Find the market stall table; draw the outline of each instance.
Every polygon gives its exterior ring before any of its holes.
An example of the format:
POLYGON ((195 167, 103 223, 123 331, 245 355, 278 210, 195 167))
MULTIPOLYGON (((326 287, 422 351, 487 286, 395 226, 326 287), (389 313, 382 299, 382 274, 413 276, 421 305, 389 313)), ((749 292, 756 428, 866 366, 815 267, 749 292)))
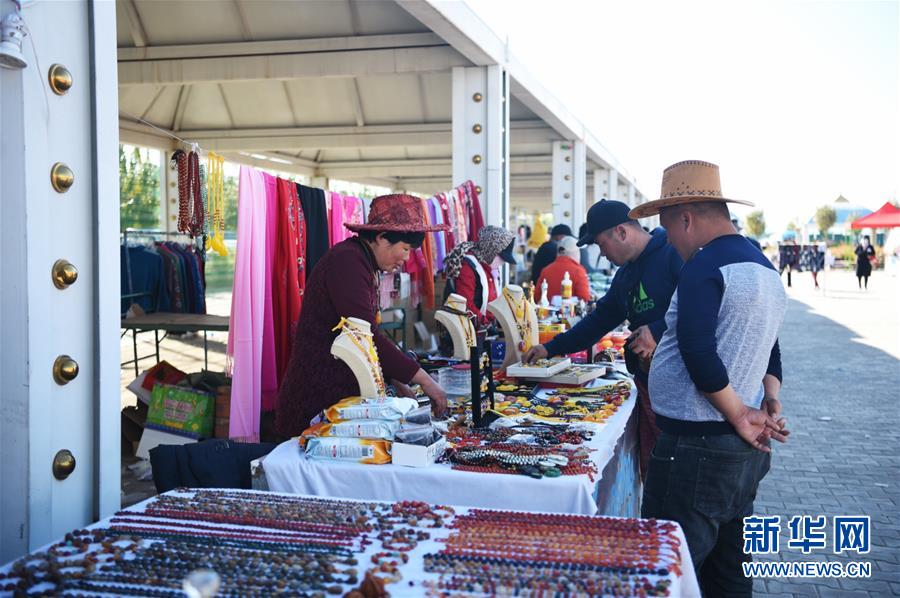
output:
POLYGON ((343 595, 357 588, 374 597, 381 586, 393 596, 500 594, 537 595, 594 595, 701 596, 683 533, 677 523, 651 520, 478 510, 413 502, 393 503, 340 500, 235 490, 181 489, 147 500, 83 530, 75 530, 55 544, 0 567, 0 594, 183 596, 186 589, 202 590, 196 595, 246 596, 282 593, 311 596, 343 595))
POLYGON ((220 331, 227 332, 229 328, 229 317, 206 314, 155 312, 121 319, 122 337, 130 330, 133 336, 133 359, 122 363, 123 366, 133 363, 135 368, 135 375, 139 374, 138 361, 154 356, 150 355, 138 357, 138 353, 136 337, 138 333, 153 331, 155 338, 155 359, 159 363, 159 345, 169 332, 176 331, 195 332, 204 331, 204 365, 208 370, 208 348, 207 331, 220 331), (159 330, 166 333, 160 339, 159 330))
POLYGON ((635 463, 633 458, 634 440, 636 391, 633 386, 629 398, 602 424, 585 424, 595 427, 595 435, 583 445, 591 450, 590 459, 596 469, 596 474, 582 474, 536 479, 522 475, 460 471, 445 462, 417 468, 392 464, 372 465, 309 458, 295 439, 284 442, 262 460, 255 473, 258 481, 264 474, 264 487, 277 492, 323 496, 336 496, 366 500, 418 500, 434 503, 450 503, 482 508, 496 508, 592 515, 598 513, 598 500, 601 506, 599 513, 613 515, 637 515, 638 496, 635 463))

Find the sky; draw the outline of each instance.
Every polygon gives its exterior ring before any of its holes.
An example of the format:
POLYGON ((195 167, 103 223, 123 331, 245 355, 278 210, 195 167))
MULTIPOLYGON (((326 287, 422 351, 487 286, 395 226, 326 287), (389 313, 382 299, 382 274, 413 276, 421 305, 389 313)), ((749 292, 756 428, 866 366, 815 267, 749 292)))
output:
MULTIPOLYGON (((508 45, 512 53, 610 149, 647 197, 658 198, 662 169, 684 159, 701 159, 719 164, 724 195, 752 201, 765 213, 768 232, 780 232, 792 219, 806 220, 816 209, 840 196, 873 209, 898 198, 900 171, 900 65, 898 61, 899 1, 879 1, 720 0, 713 2, 690 0, 465 0, 508 45)), ((733 212, 743 215, 753 208, 734 207, 733 212)))

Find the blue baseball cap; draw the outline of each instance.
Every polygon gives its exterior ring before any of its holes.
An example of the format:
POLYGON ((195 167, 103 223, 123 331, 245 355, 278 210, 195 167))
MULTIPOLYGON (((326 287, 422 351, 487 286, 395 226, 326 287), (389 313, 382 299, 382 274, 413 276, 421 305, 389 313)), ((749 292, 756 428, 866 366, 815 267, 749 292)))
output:
POLYGON ((603 199, 590 207, 587 214, 587 231, 578 241, 578 246, 583 246, 594 243, 595 238, 598 234, 615 226, 631 221, 633 219, 629 215, 630 208, 625 203, 613 200, 609 200, 603 199))

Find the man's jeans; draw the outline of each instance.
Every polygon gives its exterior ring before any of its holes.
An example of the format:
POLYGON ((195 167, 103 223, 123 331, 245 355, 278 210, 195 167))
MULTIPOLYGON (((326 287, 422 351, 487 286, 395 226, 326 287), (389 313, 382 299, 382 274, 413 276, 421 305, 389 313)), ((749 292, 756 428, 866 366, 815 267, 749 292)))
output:
POLYGON ((651 455, 648 475, 643 492, 642 517, 674 520, 682 526, 702 590, 707 598, 719 596, 752 596, 752 579, 744 577, 741 563, 752 559, 743 553, 743 517, 751 514, 758 485, 769 469, 770 455, 753 448, 735 434, 712 436, 677 436, 662 432, 651 455))

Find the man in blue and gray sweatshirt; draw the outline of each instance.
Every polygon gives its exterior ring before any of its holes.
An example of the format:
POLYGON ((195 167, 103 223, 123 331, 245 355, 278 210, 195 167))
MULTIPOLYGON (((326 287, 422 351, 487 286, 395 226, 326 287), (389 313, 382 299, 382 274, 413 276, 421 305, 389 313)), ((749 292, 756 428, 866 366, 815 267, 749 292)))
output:
POLYGON ((587 233, 577 242, 581 246, 596 242, 603 255, 619 268, 606 295, 599 299, 594 310, 569 331, 557 336, 546 344, 533 347, 522 357, 526 363, 549 356, 569 354, 586 349, 627 319, 633 332, 626 347, 626 365, 635 378, 638 389, 639 416, 640 464, 642 479, 646 474, 650 453, 659 433, 655 424, 647 389, 647 363, 665 329, 664 317, 676 285, 682 261, 672 246, 668 245, 665 231, 660 228, 648 234, 629 214, 629 207, 622 202, 603 200, 590 207, 587 216, 587 233))
POLYGON ((661 434, 653 451, 643 494, 642 517, 675 520, 682 526, 704 596, 751 596, 752 578, 745 577, 741 564, 751 558, 743 553, 743 518, 752 514, 758 484, 770 468, 770 438, 783 442, 787 438, 778 398, 782 375, 777 335, 788 303, 777 272, 766 257, 735 231, 725 203, 739 201, 722 197, 717 165, 694 160, 675 164, 664 171, 661 198, 632 209, 631 217, 647 217, 658 213, 671 243, 685 261, 676 290, 666 316, 666 330, 655 352, 649 376, 650 397, 661 434))

